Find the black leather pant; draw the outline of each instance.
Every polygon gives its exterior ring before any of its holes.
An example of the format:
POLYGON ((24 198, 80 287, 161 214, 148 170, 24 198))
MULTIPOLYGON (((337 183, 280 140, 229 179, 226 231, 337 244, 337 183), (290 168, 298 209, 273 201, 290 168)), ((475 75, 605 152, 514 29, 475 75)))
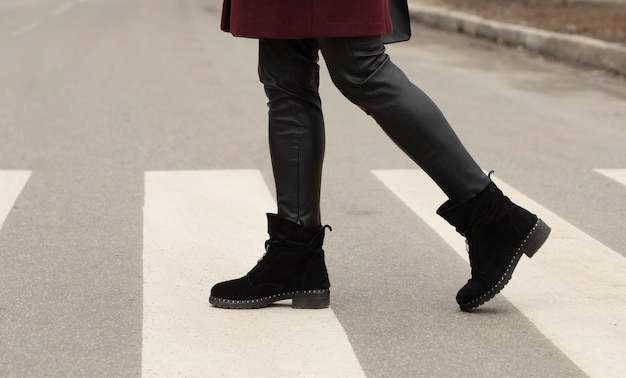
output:
POLYGON ((318 50, 322 52, 334 84, 348 99, 373 117, 391 139, 430 176, 451 200, 460 202, 473 197, 488 185, 490 181, 463 146, 441 112, 428 96, 409 81, 402 71, 390 61, 380 37, 359 37, 292 40, 261 39, 259 43, 259 76, 269 100, 269 138, 271 159, 276 186, 279 216, 309 226, 320 226, 320 191, 325 142, 324 122, 318 89, 319 81, 318 50))

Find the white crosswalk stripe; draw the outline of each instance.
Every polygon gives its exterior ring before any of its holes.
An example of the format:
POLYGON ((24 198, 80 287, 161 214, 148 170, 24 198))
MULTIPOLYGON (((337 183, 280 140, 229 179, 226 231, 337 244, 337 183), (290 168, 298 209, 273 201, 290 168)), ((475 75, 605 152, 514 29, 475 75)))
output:
POLYGON ((595 171, 619 183, 626 186, 626 169, 595 169, 595 171))
MULTIPOLYGON (((233 311, 213 308, 207 302, 210 287, 217 281, 242 276, 260 256, 266 232, 263 214, 274 209, 275 204, 260 173, 255 170, 214 170, 210 171, 166 171, 145 173, 144 240, 144 306, 142 371, 144 376, 204 376, 209 372, 216 375, 241 376, 329 375, 336 376, 364 376, 363 372, 342 327, 331 310, 303 311, 279 305, 256 311, 233 311)), ((626 329, 623 316, 626 312, 626 259, 498 179, 494 178, 499 187, 517 203, 539 214, 553 229, 551 237, 542 250, 531 260, 524 259, 503 294, 551 341, 589 376, 618 376, 626 367, 626 356, 623 352, 626 329)), ((467 261, 464 240, 434 210, 446 198, 424 173, 418 170, 378 170, 372 172, 379 179, 467 261)), ((28 178, 29 172, 0 172, 5 194, 1 198, 15 198, 28 178)), ((626 170, 595 170, 600 173, 626 185, 626 170)))
POLYGON ((4 171, 4 170, 0 172, 0 228, 2 228, 5 220, 13 206, 15 201, 23 189, 31 174, 31 171, 19 170, 4 171))
MULTIPOLYGON (((584 371, 592 377, 620 376, 626 369, 626 354, 624 348, 626 337, 626 259, 559 217, 496 178, 494 180, 501 189, 517 203, 534 211, 552 227, 551 237, 540 252, 530 261, 522 261, 515 273, 515 277, 502 293, 550 340, 584 371)), ((463 239, 443 220, 435 214, 436 207, 446 198, 422 170, 380 170, 372 172, 410 208, 416 213, 464 258, 467 259, 463 239)), ((618 180, 623 179, 624 171, 608 176, 618 180)))
POLYGON ((89 0, 76 0, 74 1, 68 2, 51 11, 49 14, 42 16, 38 19, 33 20, 22 26, 14 30, 9 35, 14 38, 21 36, 41 26, 48 20, 61 16, 74 8, 79 5, 89 0))
POLYGON ((211 307, 207 301, 211 285, 222 280, 240 277, 252 267, 263 251, 263 242, 267 238, 264 213, 275 209, 275 204, 259 172, 254 170, 217 170, 213 171, 194 171, 146 172, 145 179, 143 276, 144 284, 142 375, 147 377, 162 376, 204 377, 209 376, 304 376, 360 377, 364 375, 345 333, 331 309, 303 311, 280 305, 253 311, 224 310, 211 307))

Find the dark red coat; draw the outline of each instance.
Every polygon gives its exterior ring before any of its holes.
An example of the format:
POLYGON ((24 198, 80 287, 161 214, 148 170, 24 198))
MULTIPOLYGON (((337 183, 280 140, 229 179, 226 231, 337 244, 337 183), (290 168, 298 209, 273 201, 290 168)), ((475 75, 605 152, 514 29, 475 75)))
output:
POLYGON ((264 38, 297 39, 304 38, 388 35, 393 31, 388 8, 388 0, 224 0, 222 12, 222 30, 229 32, 237 36, 264 38))

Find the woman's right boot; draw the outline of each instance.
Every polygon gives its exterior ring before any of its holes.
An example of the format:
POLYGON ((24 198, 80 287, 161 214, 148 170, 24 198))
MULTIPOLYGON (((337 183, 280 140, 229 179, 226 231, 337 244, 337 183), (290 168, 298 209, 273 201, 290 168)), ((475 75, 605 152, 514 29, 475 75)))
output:
POLYGON ((251 309, 260 308, 284 299, 292 299, 292 307, 312 309, 329 307, 330 285, 322 247, 325 229, 330 226, 306 227, 273 214, 267 214, 269 239, 266 243, 266 252, 255 267, 244 277, 219 283, 212 288, 209 302, 217 307, 232 309, 251 309))

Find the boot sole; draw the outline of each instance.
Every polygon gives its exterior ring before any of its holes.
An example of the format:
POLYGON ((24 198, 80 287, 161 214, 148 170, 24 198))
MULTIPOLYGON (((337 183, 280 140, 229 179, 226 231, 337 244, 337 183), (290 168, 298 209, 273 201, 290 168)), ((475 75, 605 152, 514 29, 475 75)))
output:
POLYGON ((247 300, 232 300, 213 297, 209 297, 209 303, 219 308, 230 309, 257 309, 265 307, 275 302, 288 299, 292 299, 292 308, 301 309, 319 309, 328 308, 330 303, 330 290, 325 289, 321 290, 307 290, 282 293, 266 297, 247 300))
POLYGON ((480 296, 472 300, 460 305, 461 310, 468 312, 477 307, 485 303, 491 299, 503 289, 510 280, 515 269, 522 255, 525 254, 530 258, 539 250, 547 239, 552 229, 539 218, 533 227, 522 243, 518 248, 507 268, 505 272, 498 281, 496 285, 480 296))

